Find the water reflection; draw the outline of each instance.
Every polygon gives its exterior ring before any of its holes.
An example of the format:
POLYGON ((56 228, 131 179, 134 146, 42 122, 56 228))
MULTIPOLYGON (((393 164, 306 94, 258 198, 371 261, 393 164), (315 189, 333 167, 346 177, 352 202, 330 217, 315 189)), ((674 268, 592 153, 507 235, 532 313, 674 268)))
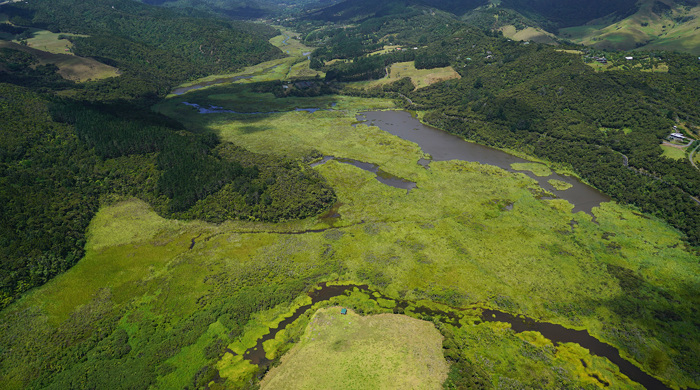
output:
MULTIPOLYGON (((521 172, 537 181, 541 187, 560 198, 568 201, 574 205, 573 212, 583 211, 591 215, 592 208, 611 199, 599 191, 581 182, 575 177, 554 173, 545 177, 540 177, 528 171, 516 171, 510 165, 514 163, 528 163, 529 161, 496 149, 470 142, 450 133, 425 125, 405 111, 369 111, 356 116, 358 120, 377 127, 401 138, 418 144, 424 152, 430 155, 434 161, 460 160, 487 164, 497 166, 511 172, 521 172), (573 186, 566 190, 558 190, 549 183, 551 179, 563 181, 573 186)), ((425 166, 429 165, 423 160, 420 164, 425 166)))

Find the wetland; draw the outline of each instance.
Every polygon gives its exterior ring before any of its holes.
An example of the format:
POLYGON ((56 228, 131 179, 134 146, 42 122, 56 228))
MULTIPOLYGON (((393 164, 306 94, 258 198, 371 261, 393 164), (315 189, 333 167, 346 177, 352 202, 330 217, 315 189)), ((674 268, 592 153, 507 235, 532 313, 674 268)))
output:
MULTIPOLYGON (((120 197, 105 202, 89 224, 85 257, 63 275, 32 291, 3 313, 1 346, 8 352, 0 362, 8 387, 15 388, 47 378, 82 378, 97 367, 117 379, 122 371, 139 372, 137 387, 180 388, 191 383, 203 388, 236 388, 286 377, 293 387, 306 361, 315 367, 342 368, 376 344, 376 363, 357 367, 352 377, 387 383, 388 359, 402 367, 409 359, 401 349, 401 330, 413 326, 426 337, 411 337, 419 351, 429 342, 436 353, 421 359, 422 367, 449 367, 433 371, 446 388, 459 388, 457 378, 471 378, 487 388, 697 388, 698 337, 696 324, 700 281, 698 258, 679 233, 662 220, 611 200, 553 166, 475 144, 423 124, 391 99, 336 95, 278 97, 259 82, 287 79, 291 71, 311 74, 307 63, 287 58, 256 65, 236 74, 212 76, 181 88, 194 87, 154 105, 154 110, 181 123, 193 135, 235 144, 228 152, 265 154, 329 185, 338 200, 320 215, 269 222, 250 218, 213 223, 165 218, 140 198, 120 197), (55 356, 55 368, 76 356, 81 360, 60 372, 41 373, 42 361, 25 364, 26 350, 37 356, 55 356), (312 356, 287 370, 294 356, 312 356), (94 329, 105 334, 100 340, 88 337, 94 329), (348 317, 340 317, 339 307, 350 309, 348 317)), ((271 39, 300 58, 309 51, 288 33, 271 39)), ((215 198, 211 203, 199 202, 194 206, 224 216, 232 206, 215 198)), ((281 192, 294 197, 293 177, 280 176, 281 192)))
MULTIPOLYGON (((513 168, 513 164, 529 163, 529 161, 497 149, 467 141, 457 136, 426 125, 422 123, 407 111, 377 111, 363 112, 357 116, 358 120, 379 128, 403 139, 414 142, 435 161, 461 160, 493 165, 511 172, 520 171, 513 168)), ((542 188, 559 198, 567 200, 574 205, 573 212, 582 211, 591 214, 592 208, 598 206, 603 202, 607 202, 611 199, 599 191, 583 183, 575 177, 551 172, 545 175, 538 175, 528 171, 523 171, 526 175, 537 181, 542 188), (554 187, 549 180, 555 180, 568 184, 566 190, 562 190, 560 186, 554 187)))

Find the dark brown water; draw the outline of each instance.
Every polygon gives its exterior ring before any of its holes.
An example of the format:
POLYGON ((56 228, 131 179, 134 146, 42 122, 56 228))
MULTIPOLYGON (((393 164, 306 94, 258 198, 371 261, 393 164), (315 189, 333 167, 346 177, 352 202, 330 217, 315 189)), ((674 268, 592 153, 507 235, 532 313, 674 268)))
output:
MULTIPOLYGON (((520 317, 496 310, 484 310, 481 315, 481 320, 487 322, 501 322, 510 324, 513 332, 535 331, 540 333, 555 344, 569 342, 578 344, 589 350, 591 354, 604 357, 619 367, 621 373, 648 389, 656 389, 671 390, 663 382, 649 375, 628 361, 621 357, 618 350, 612 346, 602 342, 592 336, 586 330, 577 330, 566 328, 560 325, 538 321, 525 317, 520 317)), ((370 299, 382 298, 392 300, 397 303, 395 311, 403 312, 408 306, 412 306, 410 301, 398 300, 369 289, 368 285, 354 285, 330 286, 325 283, 321 283, 320 288, 309 293, 313 303, 298 308, 292 315, 281 322, 266 335, 257 341, 256 346, 248 350, 243 354, 244 358, 257 365, 265 365, 269 364, 262 345, 265 341, 274 339, 277 333, 296 320, 316 303, 328 300, 334 297, 350 293, 354 288, 370 294, 370 299)), ((439 318, 443 322, 456 326, 461 326, 459 322, 459 311, 464 309, 456 308, 446 311, 418 306, 411 310, 419 315, 439 318)), ((610 385, 598 377, 593 377, 604 385, 610 385)), ((231 350, 226 351, 234 354, 231 350)))
MULTIPOLYGON (((534 331, 538 332, 556 344, 569 342, 578 344, 589 350, 591 354, 605 357, 619 367, 620 371, 634 381, 649 389, 670 389, 664 383, 648 374, 630 362, 622 358, 616 348, 600 341, 592 336, 586 330, 575 330, 566 328, 560 325, 536 321, 526 317, 517 317, 510 314, 494 310, 485 310, 482 314, 482 320, 488 321, 509 323, 514 332, 534 331)), ((602 383, 606 383, 597 377, 593 377, 602 383)))
MULTIPOLYGON (((460 160, 492 165, 502 168, 511 172, 516 172, 510 165, 514 163, 527 163, 528 161, 497 149, 469 142, 455 135, 423 124, 409 113, 404 111, 370 111, 358 115, 357 119, 367 124, 376 126, 385 131, 401 138, 418 144, 425 153, 430 154, 434 161, 460 160)), ((610 201, 610 198, 599 191, 581 182, 576 178, 555 173, 546 177, 539 177, 528 171, 519 171, 536 180, 542 188, 563 199, 568 201, 574 205, 573 212, 583 211, 590 214, 593 207, 599 206, 603 202, 610 201), (563 191, 557 190, 547 182, 551 179, 559 180, 570 183, 573 187, 563 191)), ((421 165, 427 166, 424 161, 421 165)))
POLYGON ((313 167, 323 164, 331 160, 335 160, 342 163, 349 164, 364 170, 376 174, 375 178, 380 182, 395 188, 404 189, 409 193, 413 189, 418 187, 415 183, 391 174, 380 169, 378 165, 373 163, 364 162, 357 160, 346 158, 338 158, 331 156, 324 156, 323 159, 309 165, 313 167))

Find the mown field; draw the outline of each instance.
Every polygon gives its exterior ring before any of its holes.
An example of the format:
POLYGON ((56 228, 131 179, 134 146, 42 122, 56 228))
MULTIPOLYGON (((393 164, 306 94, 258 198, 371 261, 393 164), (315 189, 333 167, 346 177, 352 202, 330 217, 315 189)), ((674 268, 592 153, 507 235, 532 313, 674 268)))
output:
MULTIPOLYGON (((384 171, 418 184, 410 193, 378 182, 374 174, 333 160, 313 168, 330 183, 338 195, 337 214, 278 224, 233 220, 218 225, 162 219, 139 199, 106 202, 90 225, 85 257, 74 267, 3 311, 0 321, 0 379, 6 388, 204 388, 243 388, 263 377, 266 371, 244 359, 243 354, 297 308, 310 302, 306 293, 322 282, 338 280, 370 285, 388 297, 432 306, 461 308, 460 327, 443 323, 428 315, 412 315, 432 322, 415 325, 434 335, 432 325, 442 334, 444 351, 451 362, 446 387, 458 388, 461 378, 477 378, 487 388, 602 388, 639 388, 608 361, 575 344, 556 345, 535 332, 515 333, 506 324, 476 321, 480 308, 493 308, 587 331, 620 349, 622 355, 655 376, 674 386, 698 386, 700 339, 697 330, 700 276, 697 254, 683 242, 681 234, 659 220, 610 201, 593 210, 593 215, 571 212, 573 205, 561 199, 546 199, 532 178, 491 166, 459 161, 432 162, 427 170, 417 162, 425 156, 418 146, 356 121, 356 113, 366 110, 395 108, 393 101, 329 95, 312 98, 276 98, 270 93, 258 93, 248 84, 208 88, 168 99, 154 109, 182 122, 190 131, 214 133, 252 151, 295 158, 299 165, 310 156, 333 155, 377 164, 384 171), (281 111, 273 114, 202 114, 182 102, 213 105, 240 112, 281 111), (312 114, 295 108, 321 108, 312 114)), ((392 299, 381 301, 357 292, 316 305, 263 346, 267 358, 284 360, 265 382, 283 378, 295 385, 294 369, 286 371, 284 353, 299 345, 289 358, 332 344, 340 329, 320 326, 312 316, 318 308, 339 305, 364 314, 393 313, 392 299)), ((389 383, 391 371, 378 363, 356 369, 375 383, 389 383)), ((372 330, 387 354, 400 357, 384 332, 398 326, 394 323, 372 330)), ((351 355, 320 359, 331 369, 347 363, 357 351, 349 349, 351 355)), ((354 316, 359 332, 374 320, 354 316)), ((545 173, 546 167, 529 163, 519 168, 545 173)), ((398 367, 410 367, 409 355, 396 360, 398 367)))
POLYGON ((340 313, 340 306, 318 310, 313 316, 300 342, 284 356, 280 366, 272 369, 261 383, 261 389, 335 388, 340 389, 394 388, 399 389, 439 389, 447 377, 448 367, 442 353, 442 336, 431 323, 401 315, 387 314, 360 316, 350 310, 345 316, 340 313))
POLYGON ((663 150, 663 155, 669 158, 678 160, 681 159, 685 159, 686 157, 686 153, 684 148, 681 148, 670 145, 664 145, 666 144, 660 146, 663 150))

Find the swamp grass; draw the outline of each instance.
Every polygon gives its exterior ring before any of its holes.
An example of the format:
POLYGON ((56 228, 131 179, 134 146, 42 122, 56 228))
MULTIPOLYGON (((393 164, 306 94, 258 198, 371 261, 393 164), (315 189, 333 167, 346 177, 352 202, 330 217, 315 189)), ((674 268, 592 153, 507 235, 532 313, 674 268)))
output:
MULTIPOLYGON (((348 116, 338 112, 277 114, 259 118, 255 123, 268 131, 246 131, 246 121, 234 121, 232 116, 210 122, 192 122, 255 151, 300 156, 313 148, 324 154, 376 163, 393 174, 416 182, 418 187, 409 194, 384 186, 359 169, 332 161, 317 168, 339 193, 341 226, 348 226, 354 239, 346 246, 333 246, 359 280, 368 281, 389 291, 406 291, 413 298, 453 288, 469 301, 488 302, 495 306, 570 326, 585 328, 619 347, 626 345, 635 351, 631 354, 642 365, 662 343, 654 342, 644 349, 632 345, 640 341, 611 333, 609 328, 661 327, 649 320, 630 326, 624 316, 625 291, 616 287, 620 281, 611 275, 605 264, 617 265, 636 273, 642 270, 658 286, 688 297, 671 274, 666 274, 663 282, 651 276, 672 264, 678 265, 674 272, 689 285, 697 285, 695 256, 684 250, 679 235, 674 243, 666 243, 675 249, 660 256, 653 243, 668 235, 659 233, 669 228, 661 222, 638 215, 611 202, 594 210, 598 225, 585 213, 570 214, 571 205, 562 200, 536 201, 530 192, 534 182, 524 177, 516 178, 502 170, 474 163, 454 162, 433 162, 429 173, 416 164, 422 153, 415 145, 364 125, 350 127, 348 116), (407 237, 423 237, 406 249, 397 243, 410 242, 407 237), (435 229, 415 229, 418 222, 429 222, 435 229), (372 236, 362 233, 369 228, 380 230, 372 236), (648 226, 646 231, 630 227, 640 223, 648 226), (504 211, 507 204, 513 204, 513 211, 504 211), (644 268, 651 263, 654 271, 650 272, 644 268), (351 226, 363 222, 363 227, 351 226), (469 286, 467 294, 462 286, 469 286)), ((541 164, 527 164, 525 168, 545 174, 549 169, 541 164)), ((658 295, 659 307, 667 305, 658 295)), ((663 337, 676 337, 669 332, 663 337)))
MULTIPOLYGON (((86 256, 73 268, 5 309, 0 324, 13 338, 0 338, 2 348, 9 352, 0 363, 0 378, 10 388, 22 388, 41 379, 38 369, 47 355, 54 365, 68 358, 57 353, 55 342, 38 344, 30 340, 64 340, 77 348, 88 342, 68 331, 77 322, 93 326, 111 320, 109 329, 125 329, 132 349, 126 356, 146 368, 145 356, 163 356, 149 378, 154 389, 194 383, 231 388, 255 379, 258 369, 239 355, 304 302, 304 291, 322 281, 345 280, 369 284, 391 297, 461 307, 489 307, 588 331, 596 337, 619 348, 622 354, 644 369, 671 384, 696 387, 700 345, 696 328, 700 278, 698 259, 677 231, 655 218, 609 201, 594 209, 592 215, 571 212, 573 205, 563 200, 538 200, 536 182, 524 175, 481 164, 461 161, 433 161, 428 171, 416 163, 424 156, 418 145, 400 139, 371 126, 354 123, 357 111, 394 108, 392 101, 333 96, 333 111, 295 112, 253 116, 229 114, 199 115, 181 103, 185 97, 170 99, 157 107, 160 111, 181 121, 192 131, 211 132, 256 152, 276 154, 300 159, 312 152, 374 163, 387 172, 418 183, 410 193, 379 183, 370 172, 332 160, 315 168, 334 188, 338 197, 340 218, 332 223, 317 217, 283 224, 231 221, 219 225, 161 219, 140 200, 128 200, 103 207, 90 226, 86 256), (153 350, 161 338, 185 343, 168 353, 153 350), (325 228, 329 230, 290 235, 286 233, 325 228)), ((520 338, 504 325, 466 322, 467 326, 453 330, 464 354, 494 383, 518 383, 551 388, 578 372, 582 386, 595 374, 621 389, 627 386, 613 365, 576 348, 548 346, 545 340, 520 338), (563 375, 551 374, 555 367, 563 367, 563 375), (589 362, 585 369, 579 359, 589 362)), ((266 344, 265 351, 272 358, 291 348, 310 319, 306 314, 274 341, 266 344)), ((202 103, 220 88, 191 93, 187 98, 202 103)), ((358 306, 367 299, 357 295, 330 302, 358 306)), ((300 98, 288 98, 280 105, 290 107, 311 102, 300 98)), ((75 365, 72 374, 80 376, 91 367, 75 365)), ((390 301, 371 309, 392 311, 390 301)))
POLYGON ((559 191, 563 191, 571 188, 573 185, 564 181, 559 180, 555 179, 551 179, 547 182, 551 185, 557 190, 559 191))

